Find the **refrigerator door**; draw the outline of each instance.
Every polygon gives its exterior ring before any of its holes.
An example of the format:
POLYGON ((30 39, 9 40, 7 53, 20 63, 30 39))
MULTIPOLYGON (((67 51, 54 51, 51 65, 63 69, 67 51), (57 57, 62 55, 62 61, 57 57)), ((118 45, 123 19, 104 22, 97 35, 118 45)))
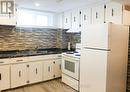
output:
POLYGON ((81 53, 80 69, 80 92, 106 92, 106 81, 107 65, 107 55, 108 51, 97 50, 87 49, 82 49, 81 51, 82 55, 81 53))
POLYGON ((109 39, 110 31, 109 33, 110 29, 109 31, 110 26, 109 28, 110 25, 106 23, 107 24, 91 24, 87 26, 87 29, 82 31, 81 36, 82 47, 97 48, 108 50, 109 48, 109 39))

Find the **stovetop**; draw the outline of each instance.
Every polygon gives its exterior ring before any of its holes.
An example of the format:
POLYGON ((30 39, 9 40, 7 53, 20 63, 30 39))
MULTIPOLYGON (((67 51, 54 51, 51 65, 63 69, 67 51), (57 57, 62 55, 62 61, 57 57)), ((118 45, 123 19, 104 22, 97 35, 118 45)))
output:
POLYGON ((61 54, 67 56, 71 57, 80 58, 80 53, 75 51, 73 52, 66 52, 61 54))

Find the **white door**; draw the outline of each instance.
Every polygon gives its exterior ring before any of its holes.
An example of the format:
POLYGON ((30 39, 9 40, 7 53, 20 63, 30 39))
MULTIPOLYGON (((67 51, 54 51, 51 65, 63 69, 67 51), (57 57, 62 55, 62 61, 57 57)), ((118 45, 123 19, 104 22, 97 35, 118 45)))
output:
POLYGON ((82 49, 81 55, 80 68, 80 92, 106 92, 106 75, 107 69, 106 71, 107 67, 107 51, 95 50, 86 49, 82 49))
POLYGON ((0 90, 3 90, 11 88, 10 87, 10 66, 8 65, 2 65, 4 66, 0 66, 0 90))
POLYGON ((105 10, 104 5, 100 5, 100 6, 93 7, 92 10, 92 24, 100 24, 105 22, 105 10))
POLYGON ((63 60, 59 59, 55 59, 57 60, 54 60, 54 72, 55 78, 60 77, 61 77, 61 61, 63 60))
POLYGON ((28 74, 29 83, 31 84, 32 83, 41 82, 42 80, 42 76, 43 78, 42 73, 43 73, 42 70, 43 69, 42 66, 43 63, 41 62, 31 62, 33 63, 29 63, 28 74))
POLYGON ((122 23, 123 19, 123 8, 122 4, 114 2, 112 2, 106 5, 106 22, 112 22, 116 24, 122 24, 123 22, 122 23))
POLYGON ((65 12, 64 15, 64 29, 70 29, 71 27, 71 12, 69 11, 67 12, 65 12))
POLYGON ((87 30, 83 30, 81 35, 81 39, 82 47, 94 48, 101 49, 109 49, 109 45, 108 47, 109 43, 109 37, 110 33, 109 26, 111 25, 107 24, 91 24, 93 25, 88 25, 87 30))
POLYGON ((15 65, 11 65, 11 88, 13 88, 25 85, 27 84, 27 68, 26 64, 13 64, 15 65))
POLYGON ((88 24, 91 24, 91 8, 89 9, 83 9, 82 12, 81 23, 82 21, 82 29, 85 30, 87 29, 88 24))
POLYGON ((45 80, 49 80, 54 78, 54 73, 53 64, 53 60, 46 60, 48 61, 44 61, 43 64, 43 78, 44 82, 45 80))
POLYGON ((73 10, 72 13, 72 29, 75 31, 79 31, 80 26, 81 26, 79 22, 80 22, 80 12, 77 8, 76 10, 73 10))

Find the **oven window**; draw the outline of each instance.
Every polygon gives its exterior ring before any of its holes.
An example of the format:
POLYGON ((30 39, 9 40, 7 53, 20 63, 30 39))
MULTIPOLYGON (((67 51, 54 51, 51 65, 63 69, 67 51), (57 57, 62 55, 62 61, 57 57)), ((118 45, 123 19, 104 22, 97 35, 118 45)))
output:
POLYGON ((74 73, 75 73, 75 64, 76 63, 72 62, 65 60, 65 69, 74 73))

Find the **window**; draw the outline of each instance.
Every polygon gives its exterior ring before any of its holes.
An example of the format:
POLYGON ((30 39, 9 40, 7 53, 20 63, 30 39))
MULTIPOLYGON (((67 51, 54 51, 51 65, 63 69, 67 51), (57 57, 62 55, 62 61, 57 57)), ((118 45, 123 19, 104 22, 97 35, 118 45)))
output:
POLYGON ((36 25, 39 26, 48 26, 48 17, 47 16, 39 15, 37 16, 36 17, 36 25))
POLYGON ((17 14, 17 26, 53 26, 54 22, 53 24, 54 20, 54 15, 56 14, 53 13, 43 12, 28 10, 22 9, 18 9, 17 14))

